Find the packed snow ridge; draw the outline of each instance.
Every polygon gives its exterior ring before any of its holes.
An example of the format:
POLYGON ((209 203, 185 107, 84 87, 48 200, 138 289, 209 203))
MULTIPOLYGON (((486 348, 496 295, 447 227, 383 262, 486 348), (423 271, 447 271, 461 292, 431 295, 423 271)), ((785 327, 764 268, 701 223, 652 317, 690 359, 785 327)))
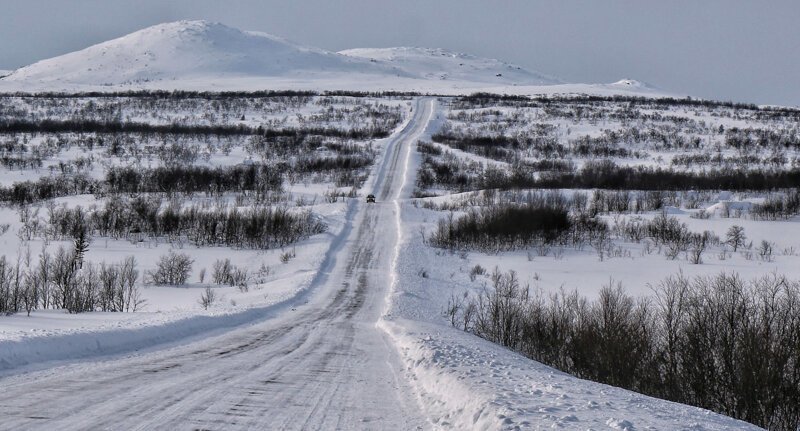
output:
POLYGON ((160 24, 74 52, 41 61, 12 71, 0 72, 0 91, 93 90, 108 88, 150 88, 204 90, 223 89, 296 89, 319 90, 329 89, 375 91, 390 90, 447 93, 470 93, 476 91, 486 91, 518 94, 607 92, 648 93, 650 88, 634 80, 625 80, 612 84, 564 84, 561 80, 506 62, 438 49, 401 47, 395 48, 362 48, 345 50, 337 53, 294 43, 266 33, 240 30, 219 23, 197 20, 160 24))

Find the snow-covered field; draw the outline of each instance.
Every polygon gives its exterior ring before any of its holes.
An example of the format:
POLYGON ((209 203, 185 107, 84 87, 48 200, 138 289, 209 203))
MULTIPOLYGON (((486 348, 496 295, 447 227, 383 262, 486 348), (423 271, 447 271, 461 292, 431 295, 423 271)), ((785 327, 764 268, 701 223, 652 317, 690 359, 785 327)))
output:
POLYGON ((609 210, 611 199, 593 187, 550 187, 573 201, 583 196, 586 213, 609 226, 609 236, 599 243, 531 245, 500 250, 434 248, 430 239, 440 220, 521 198, 537 189, 486 191, 493 173, 526 172, 529 184, 588 167, 641 169, 668 168, 682 175, 748 168, 774 174, 781 181, 799 165, 796 113, 730 104, 710 107, 688 101, 652 102, 667 93, 628 78, 612 84, 569 84, 501 61, 427 48, 353 49, 335 53, 297 45, 276 37, 201 21, 183 21, 154 27, 17 70, 0 80, 0 92, 121 92, 142 90, 263 91, 249 94, 152 93, 105 95, 0 95, 1 196, 6 200, 0 210, 0 254, 6 293, 14 285, 36 285, 43 255, 55 258, 59 248, 78 251, 81 230, 65 224, 76 219, 89 228, 89 246, 81 255, 80 282, 52 280, 53 286, 72 283, 88 286, 92 270, 135 257, 140 304, 134 312, 104 311, 100 304, 73 314, 45 301, 27 315, 17 290, 12 294, 17 312, 0 316, 0 399, 9 423, 22 428, 114 428, 100 410, 122 411, 125 427, 399 429, 656 429, 737 430, 757 427, 704 410, 573 377, 453 326, 446 310, 456 298, 473 299, 491 290, 489 273, 515 271, 522 285, 546 295, 571 290, 592 301, 604 285, 620 283, 635 298, 653 298, 655 284, 677 273, 693 276, 735 271, 747 280, 773 273, 800 280, 799 216, 756 217, 753 208, 776 199, 791 200, 789 190, 669 190, 659 197, 659 209, 609 210), (253 208, 278 208, 323 225, 325 230, 263 246, 170 228, 165 214, 188 212, 245 213, 253 208), (669 216, 691 233, 709 232, 698 263, 688 245, 670 256, 667 244, 621 234, 632 223, 644 223, 669 216), (193 262, 186 282, 173 286, 151 282, 159 260, 170 252, 186 254, 193 262), (211 282, 214 267, 225 259, 246 273, 246 284, 211 282), (297 91, 425 92, 439 96, 296 93, 297 91), (747 238, 735 252, 724 239, 732 225, 743 227, 747 238), (170 406, 136 390, 137 379, 158 389, 170 406), (478 91, 540 98, 458 98, 478 91), (108 220, 134 215, 136 225, 114 230, 108 220), (105 211, 110 201, 127 203, 123 214, 105 211), (108 132, 108 125, 128 125, 136 130, 108 132), (172 179, 165 173, 180 167, 186 178, 172 179), (378 196, 378 204, 362 203, 367 192, 378 196), (211 290, 217 297, 210 305, 202 300, 211 290), (771 246, 769 256, 757 251, 765 243, 771 246), (500 137, 506 140, 492 147, 484 143, 500 137))
MULTIPOLYGON (((718 430, 757 429, 751 425, 697 408, 664 401, 608 386, 578 379, 538 363, 451 326, 445 315, 447 302, 467 291, 473 294, 479 293, 483 286, 470 281, 468 274, 473 262, 500 266, 504 269, 519 269, 512 254, 493 255, 471 254, 466 258, 429 247, 423 243, 422 234, 438 216, 434 211, 418 209, 409 199, 397 202, 397 218, 400 235, 395 251, 393 289, 387 301, 384 317, 379 323, 394 342, 406 366, 405 372, 415 388, 421 404, 435 427, 445 429, 542 429, 553 428, 576 429, 693 429, 718 430)), ((582 277, 584 263, 594 261, 590 258, 570 263, 576 278, 582 277)), ((599 268, 584 277, 600 283, 607 273, 599 268)), ((416 155, 409 160, 409 172, 416 172, 421 162, 416 155)), ((422 139, 428 139, 442 121, 434 120, 422 139)), ((408 195, 412 186, 409 180, 404 191, 408 195)), ((440 110, 439 120, 446 114, 440 110)))
MULTIPOLYGON (((0 318, 0 368, 7 371, 24 366, 38 367, 47 362, 127 352, 175 342, 261 319, 300 301, 335 243, 354 214, 355 199, 339 197, 331 201, 329 195, 340 190, 331 174, 293 175, 274 196, 291 211, 310 211, 326 228, 325 232, 283 247, 260 249, 225 246, 196 246, 185 236, 96 236, 83 257, 90 264, 120 262, 130 255, 136 259, 141 304, 134 313, 101 312, 71 314, 37 305, 29 315, 23 310, 0 318), (193 261, 187 282, 177 287, 148 283, 147 274, 154 271, 160 258, 171 252, 187 254, 193 261), (211 282, 215 262, 226 259, 249 272, 247 287, 221 285, 211 282), (200 299, 210 285, 217 296, 211 307, 204 307, 200 299)), ((305 97, 289 100, 243 100, 234 113, 202 101, 200 110, 171 102, 154 116, 130 100, 88 99, 76 101, 61 114, 68 118, 85 118, 110 109, 129 121, 159 125, 178 122, 203 125, 238 124, 242 114, 254 128, 268 123, 281 128, 336 128, 347 130, 363 127, 372 117, 362 109, 376 103, 397 112, 401 127, 408 119, 409 102, 400 100, 359 101, 305 97)), ((105 136, 99 133, 87 136, 79 133, 5 134, 5 142, 25 142, 21 155, 37 153, 42 165, 34 168, 5 168, 1 184, 9 188, 22 181, 64 178, 63 166, 80 158, 93 161, 79 171, 97 181, 103 182, 110 167, 160 168, 168 162, 153 152, 141 156, 142 145, 125 141, 122 152, 110 155, 107 146, 97 145, 105 136), (59 145, 44 151, 57 140, 59 145)), ((0 237, 0 254, 9 263, 20 262, 32 272, 43 251, 53 255, 59 248, 72 249, 73 239, 53 234, 48 227, 52 208, 83 208, 89 211, 103 207, 109 199, 103 194, 80 194, 53 198, 49 207, 42 201, 21 207, 6 205, 0 211, 6 227, 0 237)), ((214 169, 279 162, 253 151, 247 139, 190 137, 173 145, 203 153, 192 166, 214 169)), ((184 209, 224 204, 246 207, 249 200, 237 192, 214 196, 202 193, 178 199, 184 209)), ((37 106, 37 101, 9 98, 9 108, 40 112, 43 118, 59 120, 53 108, 37 106)), ((356 148, 374 148, 378 155, 389 138, 348 142, 356 148)), ((336 150, 320 147, 318 152, 303 155, 311 160, 337 156, 336 150)), ((352 170, 367 176, 373 168, 352 170)), ((159 151, 155 144, 144 151, 159 151)), ((144 143, 152 137, 138 136, 144 143)), ((369 187, 373 180, 369 178, 363 186, 369 187)), ((299 156, 292 156, 285 161, 293 162, 299 156)))

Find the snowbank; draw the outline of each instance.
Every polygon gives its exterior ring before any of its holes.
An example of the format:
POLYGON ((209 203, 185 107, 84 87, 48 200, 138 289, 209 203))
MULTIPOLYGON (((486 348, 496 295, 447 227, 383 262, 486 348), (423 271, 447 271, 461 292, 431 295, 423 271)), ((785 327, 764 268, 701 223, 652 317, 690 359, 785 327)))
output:
POLYGON ((488 430, 543 429, 548 428, 633 430, 640 429, 687 430, 734 430, 761 429, 750 424, 697 408, 649 397, 633 392, 576 378, 531 360, 472 335, 443 326, 399 319, 381 321, 380 326, 385 329, 397 346, 404 360, 406 371, 418 391, 421 405, 425 407, 434 425, 442 428, 488 430))

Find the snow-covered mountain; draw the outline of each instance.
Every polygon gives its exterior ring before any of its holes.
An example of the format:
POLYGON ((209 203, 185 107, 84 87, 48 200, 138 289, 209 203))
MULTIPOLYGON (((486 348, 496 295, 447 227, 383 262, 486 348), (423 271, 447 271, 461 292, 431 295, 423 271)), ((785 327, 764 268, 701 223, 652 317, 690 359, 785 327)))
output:
POLYGON ((345 50, 338 53, 351 57, 368 59, 389 64, 412 75, 426 79, 489 83, 494 84, 527 85, 549 85, 563 83, 558 79, 525 69, 519 66, 494 59, 482 58, 467 54, 454 52, 442 49, 436 49, 412 47, 398 47, 394 48, 362 48, 345 50))
POLYGON ((64 83, 91 85, 112 85, 192 79, 201 77, 222 79, 251 77, 312 78, 341 73, 430 80, 503 85, 552 85, 562 81, 502 61, 439 49, 401 47, 397 48, 351 49, 336 53, 296 44, 265 33, 238 30, 222 24, 200 21, 181 21, 157 25, 81 50, 38 62, 11 72, 3 81, 37 84, 64 83))
POLYGON ((243 31, 220 24, 203 21, 179 21, 154 26, 74 52, 35 63, 12 72, 4 81, 29 82, 63 82, 79 84, 110 85, 159 80, 174 80, 201 77, 299 76, 305 74, 337 72, 402 75, 386 66, 366 60, 299 45, 265 33, 243 31))
POLYGON ((337 53, 300 45, 265 33, 239 30, 222 24, 198 20, 160 24, 74 52, 41 61, 0 75, 0 92, 27 91, 90 91, 143 89, 222 90, 298 90, 411 91, 455 95, 483 91, 508 94, 538 95, 549 94, 613 94, 658 95, 663 93, 635 80, 624 80, 611 84, 565 84, 560 80, 506 62, 438 49, 401 47, 348 49, 337 53))

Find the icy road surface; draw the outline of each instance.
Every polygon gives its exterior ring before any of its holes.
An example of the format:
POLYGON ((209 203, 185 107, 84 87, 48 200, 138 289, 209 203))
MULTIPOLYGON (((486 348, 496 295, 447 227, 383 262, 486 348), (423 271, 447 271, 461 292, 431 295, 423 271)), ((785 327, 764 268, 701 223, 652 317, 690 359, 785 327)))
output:
POLYGON ((390 268, 394 244, 397 239, 395 205, 401 191, 410 148, 431 118, 433 100, 421 100, 415 106, 412 120, 388 145, 374 183, 378 204, 360 204, 351 229, 346 229, 315 280, 316 288, 308 303, 286 312, 273 319, 179 347, 125 358, 98 362, 86 362, 0 379, 0 427, 7 429, 95 429, 180 429, 423 429, 429 427, 418 406, 415 395, 399 373, 401 363, 385 332, 376 327, 390 284, 390 268))

